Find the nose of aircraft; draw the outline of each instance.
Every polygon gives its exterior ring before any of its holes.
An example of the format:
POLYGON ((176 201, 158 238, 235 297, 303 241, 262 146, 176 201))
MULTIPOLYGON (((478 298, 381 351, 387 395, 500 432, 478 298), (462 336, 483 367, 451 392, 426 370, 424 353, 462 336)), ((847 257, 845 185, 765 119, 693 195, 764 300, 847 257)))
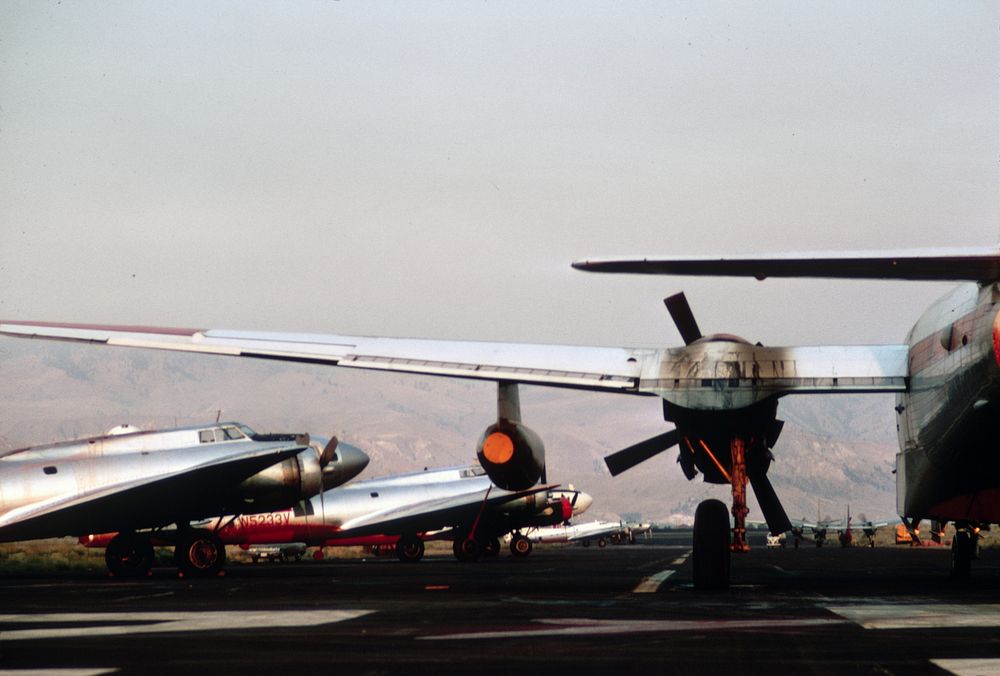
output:
POLYGON ((576 515, 583 513, 592 505, 593 499, 591 495, 581 491, 578 496, 573 506, 573 514, 576 515))
POLYGON ((336 457, 323 470, 323 489, 327 490, 345 483, 362 472, 370 462, 370 458, 361 449, 341 441, 336 448, 336 457))

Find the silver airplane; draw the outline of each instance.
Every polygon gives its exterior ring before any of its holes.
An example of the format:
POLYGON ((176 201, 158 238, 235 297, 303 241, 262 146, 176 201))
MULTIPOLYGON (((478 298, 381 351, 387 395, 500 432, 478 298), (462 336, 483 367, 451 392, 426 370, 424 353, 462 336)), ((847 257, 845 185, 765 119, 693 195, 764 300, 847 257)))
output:
MULTIPOLYGON (((364 545, 393 550, 402 562, 414 562, 422 559, 426 540, 453 540, 454 555, 461 561, 475 561, 483 555, 499 554, 501 536, 514 531, 509 550, 515 556, 527 556, 533 547, 520 531, 538 526, 560 523, 585 511, 593 503, 590 496, 571 487, 567 490, 548 485, 539 485, 525 490, 509 491, 497 488, 478 465, 415 472, 366 480, 326 491, 289 509, 260 514, 246 514, 229 520, 216 531, 223 544, 242 546, 285 543, 301 543, 313 547, 364 545)), ((81 544, 93 547, 105 546, 112 534, 80 537, 81 544)), ((153 540, 157 545, 161 536, 157 532, 153 540)))
MULTIPOLYGON (((897 394, 896 416, 901 450, 897 457, 897 508, 901 518, 954 521, 959 531, 953 541, 953 575, 967 576, 977 551, 975 527, 1000 521, 1000 453, 995 452, 996 412, 1000 397, 1000 249, 965 251, 715 257, 643 258, 576 262, 574 268, 595 272, 678 275, 920 280, 965 282, 925 311, 900 345, 765 347, 727 333, 703 335, 682 293, 665 300, 686 345, 669 348, 593 347, 407 339, 209 329, 152 329, 141 327, 17 322, 0 322, 0 334, 326 364, 338 366, 554 386, 661 397, 664 417, 674 428, 605 458, 614 475, 676 445, 682 470, 690 480, 700 471, 706 481, 731 485, 735 527, 731 531, 725 503, 706 499, 696 510, 693 561, 694 586, 703 589, 728 586, 731 551, 745 550, 746 486, 750 482, 772 534, 787 531, 792 526, 766 475, 783 422, 777 418, 778 399, 791 394, 891 392, 897 394)), ((497 484, 513 490, 536 482, 544 469, 533 443, 504 426, 487 430, 480 442, 479 459, 497 484)))
POLYGON ((222 514, 249 514, 283 508, 352 479, 368 464, 368 457, 357 448, 329 439, 292 434, 258 434, 240 423, 219 423, 155 431, 133 431, 12 451, 0 457, 0 542, 119 531, 105 551, 109 571, 119 576, 145 576, 153 563, 153 550, 148 531, 173 523, 185 524, 170 536, 179 569, 188 576, 216 575, 225 564, 225 548, 216 532, 187 525, 193 521, 222 514))

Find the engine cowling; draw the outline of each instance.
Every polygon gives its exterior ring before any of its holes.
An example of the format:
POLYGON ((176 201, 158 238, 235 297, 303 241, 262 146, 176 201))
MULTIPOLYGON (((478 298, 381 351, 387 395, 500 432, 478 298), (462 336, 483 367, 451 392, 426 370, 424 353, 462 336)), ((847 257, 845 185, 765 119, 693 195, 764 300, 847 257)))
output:
POLYGON ((522 424, 505 420, 501 420, 486 428, 477 445, 477 457, 490 478, 497 486, 506 490, 524 490, 536 484, 543 474, 545 463, 543 442, 537 434, 522 424))
POLYGON ((296 455, 257 473, 244 481, 234 490, 233 499, 240 504, 233 505, 233 513, 275 511, 282 510, 301 500, 307 500, 323 490, 323 471, 319 455, 316 449, 310 447, 296 455))

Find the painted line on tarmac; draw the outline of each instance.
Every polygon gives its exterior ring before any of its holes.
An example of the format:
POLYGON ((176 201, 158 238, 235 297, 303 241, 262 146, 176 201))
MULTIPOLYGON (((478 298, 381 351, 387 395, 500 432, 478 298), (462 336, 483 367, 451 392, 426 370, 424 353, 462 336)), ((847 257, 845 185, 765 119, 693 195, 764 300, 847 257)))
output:
POLYGON ((676 572, 674 569, 666 569, 646 578, 637 586, 633 589, 633 593, 651 593, 656 592, 664 581, 676 572))
POLYGON ((96 668, 36 669, 0 669, 0 676, 98 676, 104 674, 108 674, 117 672, 118 668, 96 668))
POLYGON ((831 611, 867 629, 916 629, 939 628, 985 628, 1000 627, 1000 604, 904 604, 889 605, 825 606, 831 611))
POLYGON ((728 631, 754 631, 771 632, 782 629, 792 629, 847 624, 845 620, 830 618, 727 620, 605 620, 582 618, 561 618, 557 619, 535 619, 539 624, 537 628, 502 631, 469 632, 453 634, 420 636, 417 640, 473 640, 552 636, 604 635, 644 633, 661 633, 691 631, 723 632, 728 631))
POLYGON ((26 625, 60 625, 47 627, 7 629, 0 629, 1 641, 143 634, 174 632, 192 632, 301 627, 309 627, 354 619, 375 612, 371 610, 314 610, 289 612, 261 611, 231 611, 82 613, 0 614, 0 624, 26 625))
POLYGON ((996 674, 1000 673, 1000 659, 987 659, 964 658, 960 659, 931 659, 931 663, 946 671, 950 672, 956 676, 980 676, 984 674, 996 674))

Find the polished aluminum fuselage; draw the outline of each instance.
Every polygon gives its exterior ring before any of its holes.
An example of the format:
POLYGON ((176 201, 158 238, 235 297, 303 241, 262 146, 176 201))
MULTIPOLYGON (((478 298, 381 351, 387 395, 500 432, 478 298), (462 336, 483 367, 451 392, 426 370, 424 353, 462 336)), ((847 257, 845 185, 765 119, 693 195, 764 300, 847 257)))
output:
POLYGON ((997 356, 998 292, 996 285, 963 284, 942 298, 928 309, 908 334, 908 388, 897 396, 897 426, 900 448, 897 460, 897 507, 901 516, 947 520, 993 522, 1000 520, 1000 375, 997 356))

